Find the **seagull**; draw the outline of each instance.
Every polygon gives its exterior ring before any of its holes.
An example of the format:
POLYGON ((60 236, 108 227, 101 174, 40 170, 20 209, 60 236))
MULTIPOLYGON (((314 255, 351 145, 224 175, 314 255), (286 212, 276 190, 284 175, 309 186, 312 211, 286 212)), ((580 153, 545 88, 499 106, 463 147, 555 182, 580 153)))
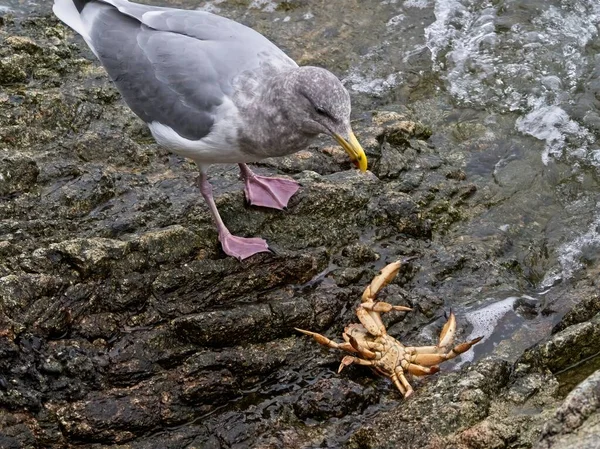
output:
POLYGON ((349 94, 337 77, 325 69, 311 66, 299 66, 280 49, 261 34, 237 22, 208 12, 142 5, 124 0, 54 0, 53 11, 58 18, 81 36, 104 67, 130 109, 146 123, 157 143, 170 151, 193 160, 200 170, 199 187, 215 222, 223 251, 228 255, 242 260, 257 253, 270 251, 266 241, 260 238, 245 238, 232 235, 220 217, 207 176, 208 167, 213 164, 238 163, 245 188, 245 196, 251 205, 283 210, 299 187, 298 183, 289 179, 258 176, 246 164, 266 158, 292 154, 303 149, 319 134, 329 134, 342 146, 355 166, 364 172, 367 168, 367 159, 350 126, 351 104, 349 94))

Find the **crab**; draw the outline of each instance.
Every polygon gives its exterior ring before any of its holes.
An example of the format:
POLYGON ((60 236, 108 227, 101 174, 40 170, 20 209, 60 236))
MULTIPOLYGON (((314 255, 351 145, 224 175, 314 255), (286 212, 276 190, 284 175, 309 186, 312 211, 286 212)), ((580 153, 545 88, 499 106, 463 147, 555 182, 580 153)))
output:
POLYGON ((456 317, 452 311, 449 315, 447 321, 443 326, 437 346, 406 346, 388 334, 380 315, 391 310, 404 311, 412 311, 409 307, 394 305, 376 300, 377 295, 397 274, 403 261, 396 261, 384 267, 366 288, 362 296, 362 301, 356 311, 360 324, 356 323, 348 325, 343 332, 344 343, 338 343, 318 333, 296 328, 297 331, 312 337, 320 344, 327 347, 344 350, 356 355, 346 355, 339 366, 338 373, 345 367, 354 364, 369 366, 378 373, 391 379, 403 396, 407 398, 415 392, 406 377, 406 372, 419 377, 439 372, 438 364, 454 358, 467 351, 482 339, 482 336, 452 347, 456 330, 456 317))

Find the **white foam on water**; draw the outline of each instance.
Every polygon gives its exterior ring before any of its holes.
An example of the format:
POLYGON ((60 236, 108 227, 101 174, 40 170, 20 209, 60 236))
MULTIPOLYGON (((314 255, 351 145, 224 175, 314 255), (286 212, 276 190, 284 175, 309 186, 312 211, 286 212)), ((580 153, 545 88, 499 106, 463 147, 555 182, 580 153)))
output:
POLYGON ((393 73, 384 78, 370 78, 357 71, 353 71, 342 80, 344 84, 354 91, 358 92, 371 94, 373 96, 381 96, 397 85, 397 74, 393 73))
MULTIPOLYGON (((453 97, 468 106, 488 107, 501 111, 515 111, 523 114, 516 122, 516 130, 545 141, 545 148, 541 157, 546 164, 551 157, 583 158, 586 162, 596 163, 597 147, 593 133, 568 115, 563 104, 571 99, 585 77, 594 69, 595 62, 585 55, 586 46, 599 36, 600 4, 597 0, 574 0, 557 6, 550 4, 540 10, 539 14, 525 18, 500 34, 496 33, 500 13, 494 3, 474 0, 436 0, 434 10, 436 19, 425 31, 427 45, 431 52, 434 69, 441 72, 453 97)), ((506 8, 518 5, 518 0, 503 3, 506 8)), ((517 21, 515 13, 510 19, 517 21)))
MULTIPOLYGON (((464 318, 470 323, 473 328, 471 333, 464 340, 469 341, 481 336, 483 342, 491 336, 498 324, 501 318, 507 313, 512 310, 516 297, 509 297, 501 301, 493 302, 482 308, 464 313, 464 318)), ((474 355, 473 351, 468 351, 461 355, 461 360, 456 364, 459 366, 474 359, 474 355)), ((493 298, 486 298, 485 302, 493 301, 493 298)))
POLYGON ((0 5, 0 12, 5 12, 12 11, 12 8, 8 7, 9 6, 0 5))
POLYGON ((390 45, 389 42, 384 40, 378 45, 362 56, 362 64, 352 67, 346 76, 342 79, 342 83, 349 89, 356 92, 368 94, 374 97, 381 97, 398 84, 398 73, 393 72, 384 77, 378 76, 379 72, 376 69, 376 65, 369 63, 373 60, 381 60, 382 56, 390 45))
POLYGON ((567 112, 560 107, 555 105, 547 105, 541 100, 540 105, 535 107, 527 114, 517 119, 516 124, 517 129, 523 133, 528 134, 540 140, 545 141, 545 147, 541 157, 543 162, 546 166, 552 157, 558 158, 566 154, 578 158, 586 158, 587 148, 594 143, 595 139, 592 133, 587 129, 571 119, 567 112), (581 144, 569 149, 566 140, 570 138, 581 141, 581 144))
MULTIPOLYGON (((434 11, 436 20, 425 29, 426 44, 431 53, 433 67, 445 81, 448 91, 461 104, 480 109, 487 108, 500 113, 512 111, 518 114, 515 124, 516 131, 543 141, 542 162, 547 164, 554 159, 569 163, 576 173, 580 167, 593 166, 600 170, 600 148, 596 132, 586 126, 587 118, 592 123, 600 118, 600 111, 593 100, 594 92, 585 88, 592 83, 600 84, 600 57, 588 54, 590 45, 597 45, 600 38, 600 1, 596 0, 535 0, 523 3, 518 0, 507 0, 501 3, 503 9, 499 10, 498 2, 475 0, 435 0, 434 11)), ((582 236, 559 248, 559 268, 547 275, 544 286, 572 276, 583 267, 579 260, 583 249, 597 245, 596 223, 582 236)))
POLYGON ((489 79, 496 75, 496 65, 498 61, 494 49, 497 39, 495 30, 496 10, 492 7, 486 7, 484 3, 479 11, 472 8, 469 1, 449 0, 437 0, 434 9, 436 21, 425 29, 426 44, 432 55, 433 67, 445 73, 444 77, 448 83, 450 93, 459 100, 467 104, 480 101, 490 94, 490 86, 495 91, 494 83, 490 84, 489 79))
POLYGON ((558 259, 560 268, 547 273, 541 284, 542 289, 550 287, 560 280, 565 280, 570 278, 578 271, 584 267, 582 260, 584 252, 588 251, 596 253, 600 250, 600 217, 598 217, 591 224, 587 232, 571 241, 560 246, 558 250, 559 255, 558 259))
POLYGON ((407 7, 412 7, 416 8, 423 9, 430 7, 430 3, 429 0, 405 0, 403 6, 409 8, 407 7))

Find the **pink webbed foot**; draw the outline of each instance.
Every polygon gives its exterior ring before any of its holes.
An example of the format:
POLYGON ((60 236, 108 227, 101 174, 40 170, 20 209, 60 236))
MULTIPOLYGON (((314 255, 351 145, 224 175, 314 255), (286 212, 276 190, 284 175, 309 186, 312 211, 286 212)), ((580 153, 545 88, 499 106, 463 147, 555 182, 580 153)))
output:
POLYGON ((272 178, 255 175, 255 176, 246 180, 245 194, 247 199, 251 205, 258 206, 267 207, 281 210, 287 207, 288 201, 296 192, 299 188, 299 184, 295 181, 282 178, 272 178))
POLYGON ((255 254, 262 252, 270 252, 267 244, 265 240, 260 238, 246 238, 235 236, 228 232, 219 234, 219 239, 221 243, 223 251, 228 255, 243 260, 255 254))
POLYGON ((261 176, 254 174, 245 164, 239 164, 245 184, 244 192, 248 201, 251 205, 272 208, 281 210, 287 206, 289 200, 296 192, 299 188, 299 184, 295 181, 283 178, 274 178, 261 176))

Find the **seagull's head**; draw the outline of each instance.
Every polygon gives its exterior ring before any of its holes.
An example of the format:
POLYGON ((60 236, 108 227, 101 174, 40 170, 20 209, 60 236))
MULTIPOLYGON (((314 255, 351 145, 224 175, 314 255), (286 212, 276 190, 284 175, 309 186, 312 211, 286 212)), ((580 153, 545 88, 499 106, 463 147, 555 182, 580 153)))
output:
POLYGON ((367 170, 367 159, 364 151, 351 129, 350 122, 351 105, 349 94, 340 81, 334 74, 322 68, 306 66, 297 69, 294 85, 295 107, 295 115, 294 119, 304 133, 316 135, 322 133, 331 135, 344 149, 348 154, 352 162, 363 172, 367 170))

